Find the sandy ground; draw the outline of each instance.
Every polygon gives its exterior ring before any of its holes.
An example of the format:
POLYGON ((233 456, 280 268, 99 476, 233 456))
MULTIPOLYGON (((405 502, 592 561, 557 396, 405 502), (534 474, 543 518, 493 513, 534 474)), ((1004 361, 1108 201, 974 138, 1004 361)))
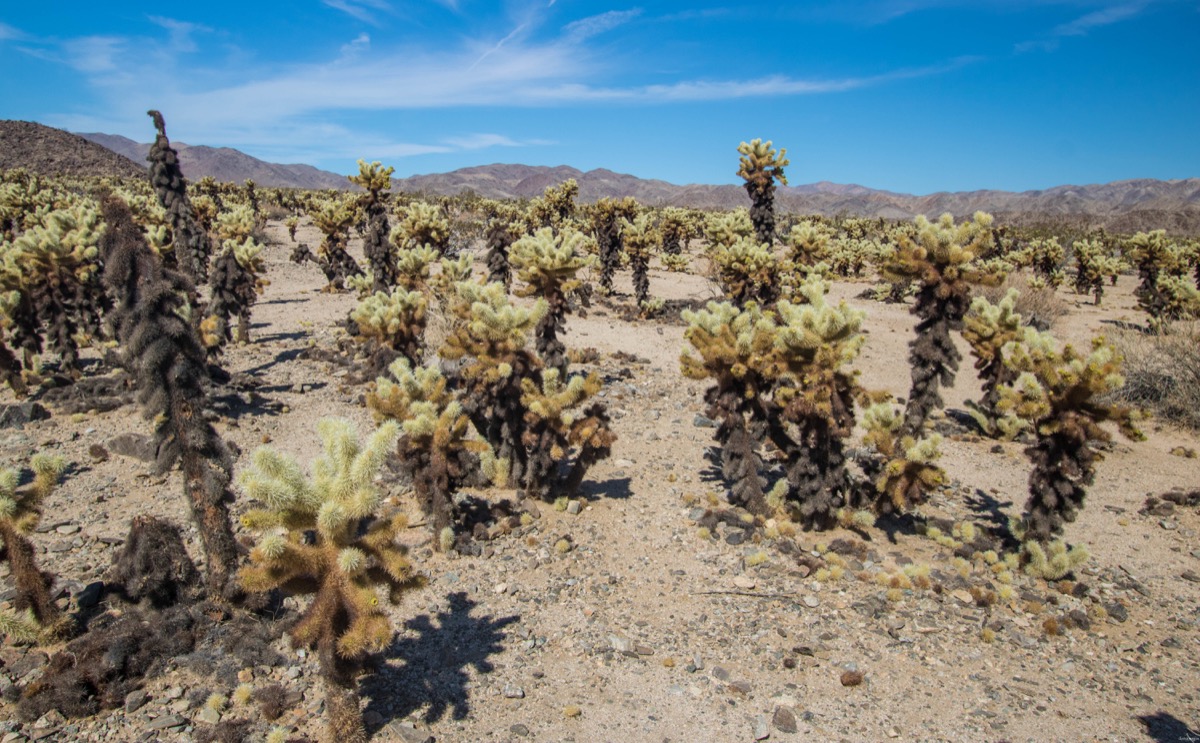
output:
MULTIPOLYGON (((594 347, 618 437, 612 457, 590 471, 577 516, 540 504, 540 518, 518 532, 484 544, 482 557, 433 553, 424 527, 409 531, 415 560, 430 582, 394 609, 398 641, 378 672, 362 682, 368 721, 376 740, 555 741, 940 740, 1193 740, 1200 725, 1200 584, 1180 576, 1200 573, 1200 515, 1192 508, 1161 517, 1138 514, 1147 494, 1200 485, 1200 460, 1170 455, 1173 446, 1197 446, 1196 435, 1151 422, 1144 443, 1118 440, 1101 464, 1084 511, 1067 536, 1091 549, 1076 591, 1020 576, 1013 600, 979 607, 967 590, 990 579, 979 563, 965 580, 956 574, 950 551, 908 528, 799 534, 796 541, 814 554, 838 537, 864 543, 842 580, 821 582, 771 541, 737 543, 740 531, 726 528, 702 540, 695 520, 699 510, 725 493, 705 457, 713 429, 697 425, 705 385, 680 375, 683 324, 667 321, 626 322, 613 310, 599 308, 568 320, 568 348, 594 347), (893 601, 873 577, 912 562, 929 565, 945 590, 905 590, 893 601), (1091 621, 1050 634, 1045 621, 1072 613, 1091 621), (842 686, 846 670, 862 672, 862 685, 842 686), (553 544, 569 534, 576 548, 560 555, 553 544), (613 358, 618 351, 638 357, 637 364, 613 358)), ((346 416, 367 431, 371 418, 341 370, 300 356, 310 346, 332 346, 355 298, 319 292, 325 281, 316 266, 289 263, 290 243, 282 226, 268 225, 267 276, 272 282, 254 310, 252 344, 231 349, 224 365, 258 382, 240 414, 220 420, 218 430, 247 453, 263 441, 306 460, 319 450, 314 425, 321 416, 346 416)), ((178 472, 153 479, 144 463, 118 455, 96 463, 87 451, 121 433, 149 433, 149 426, 131 406, 108 413, 52 416, 0 434, 2 461, 21 464, 34 451, 58 452, 76 465, 45 507, 44 529, 34 536, 44 566, 81 585, 101 577, 133 514, 150 513, 188 524, 178 472)), ((942 447, 952 485, 922 508, 926 514, 982 524, 1021 511, 1029 468, 1020 445, 955 434, 942 447)), ((150 701, 136 712, 112 711, 82 722, 8 723, 0 739, 186 739, 203 727, 197 706, 169 700, 168 688, 203 683, 168 675, 147 683, 150 701), (154 718, 177 713, 184 725, 143 734, 154 718)), ((868 340, 858 363, 864 385, 906 395, 909 384, 906 356, 914 322, 906 306, 854 299, 866 284, 838 283, 832 294, 866 310, 868 340)), ((305 696, 283 719, 299 738, 320 730, 320 696, 313 657, 290 651, 288 667, 251 669, 256 682, 274 678, 305 696)), ((1138 320, 1128 276, 1109 295, 1101 310, 1061 290, 1072 311, 1054 329, 1059 336, 1081 344, 1121 319, 1138 320)), ((667 299, 706 299, 719 293, 694 264, 691 274, 651 273, 651 292, 667 299)), ((980 394, 964 343, 965 363, 945 401, 951 409, 980 394)), ((393 499, 417 512, 404 489, 387 482, 393 499)), ((299 239, 315 246, 320 237, 306 224, 299 239)), ((200 555, 195 529, 186 527, 190 550, 200 555)), ((251 714, 257 741, 269 727, 251 714)), ((629 293, 629 276, 622 272, 617 290, 629 293)))

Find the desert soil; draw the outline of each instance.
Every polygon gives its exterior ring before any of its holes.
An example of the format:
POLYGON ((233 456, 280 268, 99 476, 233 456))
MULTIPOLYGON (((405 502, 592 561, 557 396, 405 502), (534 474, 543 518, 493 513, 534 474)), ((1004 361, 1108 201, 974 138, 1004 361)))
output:
MULTIPOLYGON (((540 502, 533 524, 480 545, 480 556, 436 553, 411 495, 393 481, 383 485, 416 524, 406 536, 428 584, 393 609, 398 643, 361 689, 373 740, 504 741, 996 740, 1188 740, 1200 727, 1200 540, 1200 516, 1193 507, 1158 516, 1139 513, 1148 494, 1200 486, 1200 462, 1170 452, 1198 445, 1195 434, 1150 421, 1143 443, 1119 439, 1106 453, 1084 510, 1067 537, 1092 552, 1073 588, 1018 576, 1014 599, 979 607, 968 589, 993 584, 981 562, 963 580, 952 565, 953 554, 904 522, 864 530, 798 534, 796 540, 812 557, 838 539, 862 544, 842 579, 823 582, 769 539, 757 543, 729 525, 702 539, 696 522, 725 492, 705 455, 714 431, 704 419, 703 384, 680 375, 683 325, 676 320, 627 322, 611 306, 568 319, 567 347, 593 349, 618 438, 611 457, 591 470, 574 514, 540 502), (940 589, 901 591, 898 602, 873 578, 911 563, 928 565, 940 589), (554 545, 568 534, 574 546, 564 555, 554 545)), ((320 292, 325 281, 316 266, 289 263, 290 241, 280 224, 270 224, 266 292, 253 311, 252 343, 229 350, 223 364, 257 383, 216 425, 244 454, 265 441, 308 462, 319 452, 314 423, 326 415, 350 418, 365 433, 372 424, 359 386, 346 384, 345 371, 301 355, 312 346, 332 348, 355 298, 320 292)), ((83 586, 102 578, 134 514, 149 513, 182 524, 191 555, 202 554, 189 522, 178 471, 156 479, 145 462, 116 454, 98 462, 88 451, 126 433, 147 434, 151 427, 133 407, 72 416, 47 405, 52 417, 0 432, 0 462, 22 465, 37 450, 61 454, 75 465, 48 503, 35 541, 42 566, 59 574, 64 607, 83 586)), ((12 707, 0 707, 0 740, 188 740, 220 718, 202 704, 209 691, 231 693, 229 682, 177 668, 147 682, 143 702, 78 721, 52 713, 34 722, 19 722, 12 707)), ((1029 468, 1020 444, 979 439, 948 421, 943 464, 953 482, 921 508, 925 515, 986 525, 1021 512, 1029 468)), ((907 307, 854 298, 866 284, 836 283, 832 293, 867 311, 867 342, 858 363, 864 385, 904 396, 909 384, 906 350, 914 324, 907 307)), ((281 723, 298 739, 318 737, 323 717, 315 657, 279 641, 283 664, 242 669, 255 686, 277 681, 294 695, 281 723)), ((1098 309, 1062 290, 1071 312, 1054 327, 1057 336, 1078 343, 1138 316, 1127 276, 1098 309)), ((667 299, 714 299, 719 293, 695 265, 689 274, 651 272, 651 293, 667 299)), ((42 650, 0 647, 0 685, 26 684, 41 674, 42 650)), ((964 366, 945 398, 951 410, 980 394, 964 343, 964 366)), ((252 709, 232 707, 223 716, 250 718, 255 741, 271 727, 252 709)), ((320 236, 306 224, 298 237, 314 246, 320 236)), ((480 494, 493 501, 516 495, 495 489, 480 494)), ((630 292, 628 274, 620 275, 619 292, 630 292)), ((0 589, 12 590, 6 567, 0 589)))

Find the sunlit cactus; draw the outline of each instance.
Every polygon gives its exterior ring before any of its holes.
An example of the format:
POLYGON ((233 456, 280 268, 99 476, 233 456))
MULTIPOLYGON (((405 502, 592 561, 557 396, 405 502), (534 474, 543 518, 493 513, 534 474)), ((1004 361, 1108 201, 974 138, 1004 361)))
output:
POLYGON ((539 322, 535 331, 536 348, 545 365, 565 374, 567 365, 566 349, 560 337, 565 331, 565 320, 569 310, 569 296, 580 288, 582 282, 577 278, 578 271, 595 265, 597 259, 585 252, 586 237, 582 233, 572 230, 564 230, 556 234, 549 228, 542 228, 533 235, 524 237, 512 244, 509 257, 519 277, 527 285, 516 293, 522 296, 539 296, 545 300, 548 310, 539 322))
POLYGON ((1035 286, 1046 286, 1057 289, 1065 280, 1065 273, 1063 269, 1065 258, 1065 249, 1056 238, 1034 238, 1019 251, 1010 255, 1009 259, 1015 266, 1032 268, 1035 275, 1035 286))
POLYGON ((350 314, 350 318, 357 326, 359 335, 393 352, 392 357, 398 354, 413 364, 419 364, 423 355, 423 339, 427 321, 427 299, 421 291, 409 291, 401 287, 396 287, 389 293, 377 292, 363 299, 350 314))
POLYGON ((1189 285, 1186 276, 1189 269, 1188 255, 1186 249, 1170 240, 1162 229, 1149 232, 1139 232, 1125 243, 1125 254, 1130 263, 1136 266, 1141 281, 1135 292, 1140 307, 1148 313, 1151 327, 1164 331, 1168 322, 1200 311, 1200 306, 1191 306, 1195 287, 1189 285))
POLYGON ((748 212, 742 207, 729 212, 718 212, 709 216, 705 223, 704 233, 709 245, 710 252, 718 246, 729 247, 742 240, 751 238, 754 233, 754 228, 748 212))
POLYGON ((448 386, 447 381, 438 368, 412 367, 406 359, 398 359, 389 369, 390 375, 376 379, 375 389, 366 395, 367 405, 378 419, 398 422, 401 428, 398 446, 400 466, 408 470, 424 512, 431 517, 438 545, 443 545, 441 535, 452 526, 454 519, 453 494, 460 486, 471 455, 488 446, 482 442, 469 440, 470 420, 448 386))
POLYGON ((941 435, 933 434, 919 440, 903 433, 903 418, 899 410, 889 403, 882 401, 866 409, 863 416, 863 424, 867 431, 863 443, 875 450, 882 459, 869 469, 873 475, 876 494, 875 510, 881 513, 903 513, 924 502, 930 493, 946 481, 945 471, 935 462, 940 458, 941 435))
POLYGON ((752 301, 763 307, 771 305, 778 299, 780 291, 778 260, 767 245, 758 243, 752 238, 740 238, 729 246, 718 244, 712 246, 709 254, 715 278, 731 301, 739 307, 745 307, 752 301))
POLYGON ((350 422, 326 419, 317 424, 324 448, 307 477, 298 461, 266 447, 254 451, 249 467, 238 477, 246 496, 265 506, 242 517, 246 526, 262 533, 246 567, 238 573, 245 591, 264 592, 278 589, 290 594, 314 596, 289 633, 294 644, 316 649, 326 698, 326 740, 347 743, 366 742, 356 677, 369 653, 383 651, 395 635, 384 601, 397 602, 404 592, 422 583, 396 538, 406 525, 403 514, 384 514, 382 496, 374 480, 399 435, 399 425, 386 422, 362 444, 350 422))
MULTIPOLYGON (((352 200, 339 197, 334 197, 322 202, 310 211, 309 215, 314 225, 325 236, 314 258, 326 276, 328 283, 326 289, 330 291, 339 291, 344 288, 347 277, 361 274, 362 270, 346 250, 349 238, 349 231, 356 219, 356 211, 352 200)), ((294 258, 305 253, 294 254, 294 258)), ((306 256, 312 258, 311 253, 306 256)))
POLYGON ((500 283, 507 287, 511 285, 511 267, 509 259, 509 252, 513 243, 523 234, 523 224, 515 208, 500 204, 499 207, 489 220, 485 239, 487 250, 486 262, 488 271, 487 280, 491 283, 500 283))
POLYGON ((291 215, 286 218, 284 223, 292 242, 296 242, 296 232, 300 222, 299 216, 295 215, 291 215))
POLYGON ((1069 344, 1061 349, 1051 335, 1026 327, 1020 339, 1007 345, 1003 352, 1006 364, 1019 375, 1012 384, 999 387, 998 411, 1030 426, 1037 442, 1025 450, 1034 467, 1029 479, 1029 498, 1021 528, 1025 539, 1046 544, 1062 533, 1064 524, 1074 521, 1095 475, 1095 464, 1104 457, 1097 444, 1110 441, 1112 436, 1100 425, 1111 420, 1128 439, 1141 439, 1131 409, 1108 402, 1104 397, 1125 384, 1120 372, 1121 357, 1103 337, 1094 338, 1090 351, 1082 354, 1069 344))
POLYGON ((826 225, 814 220, 805 220, 793 226, 788 235, 787 241, 792 250, 791 259, 798 266, 812 266, 826 259, 829 245, 833 235, 826 225))
POLYGON ((359 173, 347 177, 349 181, 363 188, 365 192, 360 198, 360 206, 366 221, 366 228, 363 236, 364 251, 373 279, 373 291, 386 293, 396 284, 393 249, 389 239, 389 226, 384 192, 391 190, 391 177, 394 167, 383 167, 379 161, 368 163, 361 159, 357 161, 359 173))
POLYGON ((264 246, 252 237, 247 237, 241 241, 230 239, 224 241, 221 249, 212 263, 210 278, 211 298, 207 308, 208 316, 201 324, 204 345, 211 350, 217 350, 232 339, 231 322, 234 317, 238 318, 237 342, 246 343, 250 342, 251 309, 269 282, 265 277, 265 265, 261 254, 264 246))
POLYGON ((1114 284, 1119 275, 1129 267, 1119 258, 1110 254, 1104 243, 1099 240, 1081 240, 1073 243, 1072 250, 1076 264, 1075 289, 1078 294, 1093 294, 1095 305, 1100 306, 1103 297, 1105 283, 1114 284))
POLYGON ((557 495, 572 496, 582 483, 588 469, 599 460, 608 457, 616 437, 611 430, 606 409, 601 402, 587 402, 601 391, 602 383, 598 374, 576 375, 564 379, 557 369, 546 369, 539 384, 537 375, 522 379, 522 404, 526 411, 524 416, 526 427, 521 439, 530 452, 522 480, 526 493, 548 499, 557 495))
POLYGON ((662 210, 659 227, 662 238, 661 243, 664 256, 680 256, 689 246, 691 238, 695 236, 697 224, 692 212, 678 207, 667 207, 662 210))
POLYGON ((623 246, 620 226, 622 220, 634 217, 637 212, 637 203, 631 198, 620 199, 602 198, 591 208, 592 228, 597 240, 601 265, 599 283, 601 291, 610 295, 613 290, 613 279, 620 264, 623 246))
POLYGON ((969 310, 964 319, 963 337, 970 344, 975 361, 974 365, 982 382, 983 397, 977 405, 968 403, 970 415, 987 435, 1010 438, 1016 432, 1002 428, 1007 423, 997 410, 1000 386, 1012 383, 1016 373, 1004 362, 1003 351, 1007 344, 1023 337, 1022 316, 1014 310, 1020 293, 1011 288, 998 304, 993 305, 984 297, 978 296, 973 299, 969 310))
POLYGON ((857 382, 857 374, 848 368, 857 356, 865 339, 860 330, 866 314, 843 303, 833 306, 824 298, 829 284, 813 278, 798 288, 803 305, 780 301, 776 307, 777 317, 773 331, 774 352, 767 370, 775 380, 771 409, 781 422, 794 426, 794 432, 785 431, 769 418, 766 424, 769 438, 787 455, 788 505, 794 508, 800 521, 808 526, 828 526, 834 521, 838 509, 846 504, 851 487, 844 451, 846 442, 855 424, 854 404, 862 392, 857 382))
POLYGON ((755 139, 748 143, 743 142, 737 147, 740 156, 737 175, 745 180, 745 188, 752 202, 750 214, 754 227, 757 242, 771 246, 775 238, 774 196, 777 182, 787 186, 787 179, 783 171, 790 163, 786 156, 786 149, 774 150, 771 141, 764 142, 760 139, 755 139))
POLYGON ((569 226, 576 213, 576 200, 579 193, 579 187, 576 179, 569 179, 559 184, 547 187, 542 196, 532 200, 529 206, 529 219, 532 230, 548 227, 557 231, 569 226))
POLYGON ((420 201, 413 201, 401 211, 398 222, 390 234, 389 239, 398 250, 409 250, 428 246, 444 256, 449 250, 450 242, 450 224, 439 206, 420 201))
POLYGON ((621 219, 621 230, 625 251, 629 259, 636 304, 645 311, 650 301, 649 280, 649 262, 661 241, 661 234, 656 227, 650 214, 643 212, 632 220, 621 219))
POLYGON ((150 163, 149 179, 169 219, 173 235, 174 255, 180 268, 196 283, 207 280, 208 263, 211 247, 207 234, 196 223, 195 217, 187 192, 187 184, 179 164, 177 151, 172 148, 165 132, 165 124, 160 112, 152 110, 147 113, 152 118, 156 131, 156 138, 149 151, 147 159, 150 163))
POLYGON ((978 211, 972 220, 956 224, 952 216, 946 213, 936 223, 918 215, 914 235, 902 234, 896 251, 882 267, 885 278, 894 281, 914 281, 919 287, 912 312, 920 318, 916 327, 917 337, 911 342, 909 359, 912 367, 912 384, 906 408, 902 434, 918 438, 930 413, 942 405, 940 386, 952 384, 961 358, 951 338, 951 330, 960 330, 970 302, 972 284, 999 282, 1000 276, 981 269, 975 261, 986 256, 993 244, 990 215, 978 211))
POLYGON ((8 615, 0 614, 0 633, 29 641, 53 638, 69 630, 69 620, 56 605, 50 589, 54 581, 53 575, 38 570, 34 547, 28 536, 39 523, 43 503, 56 486, 66 464, 60 457, 37 454, 29 462, 34 475, 30 484, 19 488, 20 472, 11 468, 0 471, 0 557, 8 564, 16 589, 14 605, 16 613, 8 615))
POLYGON ((706 415, 718 424, 714 436, 721 446, 721 463, 723 475, 730 488, 731 502, 757 514, 767 514, 769 510, 765 497, 765 481, 760 472, 761 460, 756 448, 757 440, 752 428, 766 416, 762 413, 774 381, 763 372, 774 350, 773 326, 756 304, 740 310, 731 303, 709 302, 705 309, 694 312, 685 310, 681 316, 689 324, 684 334, 696 355, 685 348, 680 358, 683 375, 696 380, 712 379, 713 384, 705 391, 706 415))
POLYGON ((42 352, 44 338, 61 359, 64 372, 75 374, 78 357, 77 334, 99 332, 101 314, 108 304, 99 282, 98 243, 105 229, 100 214, 92 203, 81 200, 46 213, 11 242, 0 241, 0 292, 10 293, 5 303, 9 331, 15 343, 29 355, 42 352))

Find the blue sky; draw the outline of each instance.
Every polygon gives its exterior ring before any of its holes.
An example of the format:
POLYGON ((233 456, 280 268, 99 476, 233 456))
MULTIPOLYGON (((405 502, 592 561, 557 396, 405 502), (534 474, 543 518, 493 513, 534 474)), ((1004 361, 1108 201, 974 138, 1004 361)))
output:
POLYGON ((394 165, 399 176, 500 162, 604 168, 679 183, 736 183, 737 142, 760 136, 788 149, 792 185, 826 180, 913 193, 984 188, 1019 190, 1142 177, 1200 177, 1200 0, 859 0, 770 4, 713 2, 620 4, 572 0, 433 0, 293 0, 289 2, 7 2, 0 8, 0 118, 28 119, 76 131, 114 132, 144 142, 153 138, 147 108, 162 109, 172 140, 237 148, 260 158, 350 172, 357 157, 394 165))

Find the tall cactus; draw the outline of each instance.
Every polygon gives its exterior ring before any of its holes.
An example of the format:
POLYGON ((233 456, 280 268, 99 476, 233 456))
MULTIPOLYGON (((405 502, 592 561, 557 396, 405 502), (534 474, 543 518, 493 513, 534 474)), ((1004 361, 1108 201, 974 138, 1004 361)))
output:
POLYGON ((788 185, 784 170, 790 163, 786 156, 786 149, 774 150, 771 141, 764 142, 760 139, 755 139, 748 143, 739 143, 738 150, 740 154, 738 176, 745 180, 744 186, 752 202, 750 215, 754 226, 757 242, 770 246, 775 240, 775 220, 774 199, 777 182, 788 185))
POLYGON ((569 229, 556 234, 549 228, 542 228, 533 235, 522 238, 513 244, 509 258, 518 271, 518 277, 528 285, 517 292, 520 296, 540 296, 547 303, 548 311, 541 318, 535 330, 536 348, 546 366, 557 370, 565 376, 567 366, 566 349, 560 337, 565 331, 565 319, 569 309, 568 297, 580 287, 581 281, 576 277, 579 271, 595 264, 596 259, 585 252, 584 248, 587 238, 581 233, 569 229))
POLYGON ((908 397, 902 434, 918 439, 928 415, 942 404, 939 386, 952 384, 961 358, 951 338, 951 330, 962 330, 964 316, 970 305, 972 284, 997 282, 1001 276, 982 267, 974 261, 984 257, 993 246, 992 216, 977 211, 973 219, 956 225, 951 214, 944 214, 936 223, 918 215, 914 235, 902 234, 896 251, 882 265, 885 278, 894 281, 916 281, 919 287, 912 313, 919 317, 916 329, 917 336, 910 344, 910 361, 912 368, 912 386, 908 397))
POLYGON ((374 292, 389 292, 396 282, 393 249, 389 241, 389 226, 384 192, 391 190, 391 176, 394 171, 393 167, 384 168, 379 161, 368 163, 360 158, 357 162, 360 174, 347 177, 349 181, 363 188, 365 192, 360 199, 360 206, 366 221, 366 230, 364 234, 364 253, 370 267, 374 283, 372 288, 374 292))
POLYGON ((156 130, 156 139, 149 151, 147 159, 150 163, 150 181, 161 204, 168 214, 172 231, 176 258, 180 268, 197 284, 207 280, 208 264, 211 248, 207 234, 196 224, 194 213, 187 192, 187 184, 179 164, 177 151, 172 148, 165 132, 165 124, 161 113, 152 109, 148 114, 152 119, 156 130))

